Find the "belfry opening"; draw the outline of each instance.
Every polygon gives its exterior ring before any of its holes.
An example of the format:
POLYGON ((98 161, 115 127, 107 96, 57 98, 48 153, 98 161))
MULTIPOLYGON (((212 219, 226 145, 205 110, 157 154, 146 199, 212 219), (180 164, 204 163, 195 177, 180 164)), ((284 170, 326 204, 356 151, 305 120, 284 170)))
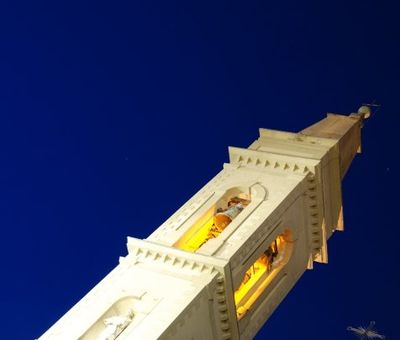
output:
POLYGON ((174 245, 174 247, 191 252, 195 252, 202 246, 210 240, 219 236, 228 226, 251 202, 250 195, 244 192, 239 192, 235 189, 229 191, 224 195, 204 213, 174 245))
POLYGON ((262 294, 267 287, 281 270, 288 262, 291 256, 293 246, 292 233, 288 228, 283 233, 277 236, 276 238, 248 269, 244 275, 241 283, 234 293, 234 299, 236 307, 236 313, 239 320, 250 310, 252 306, 262 294))

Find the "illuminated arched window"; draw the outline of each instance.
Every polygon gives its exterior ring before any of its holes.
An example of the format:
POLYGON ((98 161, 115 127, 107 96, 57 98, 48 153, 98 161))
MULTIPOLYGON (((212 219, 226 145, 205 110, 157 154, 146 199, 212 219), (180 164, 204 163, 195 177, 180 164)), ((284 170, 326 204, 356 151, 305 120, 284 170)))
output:
POLYGON ((184 234, 174 245, 174 247, 188 251, 195 252, 204 244, 211 239, 218 237, 222 232, 244 209, 252 201, 249 193, 242 189, 237 188, 233 188, 225 192, 225 194, 202 215, 184 234))
POLYGON ((238 319, 241 319, 257 300, 278 273, 288 262, 291 256, 293 247, 292 236, 292 232, 288 229, 279 235, 250 267, 245 273, 241 283, 234 293, 234 297, 238 319))

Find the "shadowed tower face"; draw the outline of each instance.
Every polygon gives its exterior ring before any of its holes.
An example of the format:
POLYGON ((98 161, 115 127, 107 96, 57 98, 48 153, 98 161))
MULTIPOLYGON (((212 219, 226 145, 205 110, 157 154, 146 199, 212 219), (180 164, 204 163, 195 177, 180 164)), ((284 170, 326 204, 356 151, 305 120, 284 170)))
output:
POLYGON ((230 162, 207 184, 145 240, 128 237, 128 255, 120 258, 120 264, 39 339, 105 339, 250 339, 255 335, 307 268, 311 269, 314 261, 328 263, 327 241, 335 230, 343 230, 343 214, 341 194, 341 180, 348 169, 355 154, 361 150, 360 139, 362 123, 370 112, 364 107, 349 116, 329 114, 325 119, 297 133, 260 129, 260 137, 247 148, 229 147, 230 162))

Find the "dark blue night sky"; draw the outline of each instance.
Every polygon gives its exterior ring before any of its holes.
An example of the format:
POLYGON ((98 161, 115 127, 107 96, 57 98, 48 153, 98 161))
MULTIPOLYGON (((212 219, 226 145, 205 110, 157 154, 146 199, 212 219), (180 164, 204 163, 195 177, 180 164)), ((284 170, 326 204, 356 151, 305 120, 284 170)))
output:
POLYGON ((246 147, 257 138, 259 126, 296 132, 324 117, 327 111, 347 114, 357 109, 361 103, 375 100, 382 105, 380 111, 368 121, 363 131, 363 154, 356 158, 343 184, 343 193, 346 233, 335 233, 329 242, 330 262, 307 272, 255 339, 292 340, 320 340, 357 339, 345 330, 348 325, 364 325, 375 319, 379 331, 392 340, 398 339, 399 269, 398 169, 400 31, 398 22, 399 10, 385 1, 281 1, 213 2, 173 1, 36 1, 24 2, 3 0, 0 4, 0 133, 1 321, 1 339, 32 339, 39 336, 81 298, 118 263, 118 256, 126 254, 126 236, 145 238, 220 170, 228 158, 227 145, 246 147))

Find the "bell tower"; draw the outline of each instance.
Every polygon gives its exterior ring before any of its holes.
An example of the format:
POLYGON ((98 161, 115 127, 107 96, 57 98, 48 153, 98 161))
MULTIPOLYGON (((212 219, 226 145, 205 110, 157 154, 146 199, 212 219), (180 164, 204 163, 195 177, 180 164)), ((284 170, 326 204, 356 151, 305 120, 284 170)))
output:
POLYGON ((344 230, 341 191, 341 181, 356 154, 361 150, 361 126, 370 113, 368 107, 362 106, 359 111, 348 116, 332 114, 298 133, 261 129, 259 137, 247 148, 229 147, 230 160, 221 171, 145 240, 127 237, 128 255, 120 258, 120 263, 80 301, 47 331, 40 339, 90 340, 159 339, 205 340, 214 339, 252 339, 305 271, 312 268, 314 261, 328 263, 327 241, 336 230, 344 230))

